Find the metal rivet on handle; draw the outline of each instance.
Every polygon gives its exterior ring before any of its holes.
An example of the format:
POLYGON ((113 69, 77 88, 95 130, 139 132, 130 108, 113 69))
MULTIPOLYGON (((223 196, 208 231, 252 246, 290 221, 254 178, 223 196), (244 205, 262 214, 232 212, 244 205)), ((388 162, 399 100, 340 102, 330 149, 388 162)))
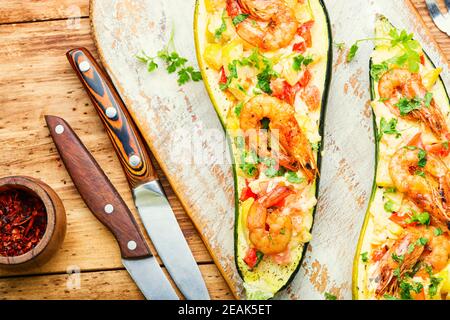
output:
POLYGON ((129 163, 132 167, 136 167, 141 164, 141 159, 140 157, 136 155, 132 155, 129 159, 129 163))
POLYGON ((104 209, 105 213, 110 214, 114 211, 114 209, 113 205, 109 204, 108 204, 106 205, 105 205, 104 209))
POLYGON ((132 251, 136 249, 137 247, 137 243, 135 241, 131 240, 132 241, 129 241, 127 245, 128 249, 132 251))
POLYGON ((106 109, 106 116, 110 119, 112 119, 116 117, 117 115, 117 109, 113 107, 110 107, 106 109))
POLYGON ((81 61, 83 62, 79 63, 79 67, 80 71, 84 72, 88 71, 91 67, 88 61, 81 61))
POLYGON ((63 133, 64 131, 64 126, 60 125, 57 125, 55 128, 55 132, 59 135, 63 133))

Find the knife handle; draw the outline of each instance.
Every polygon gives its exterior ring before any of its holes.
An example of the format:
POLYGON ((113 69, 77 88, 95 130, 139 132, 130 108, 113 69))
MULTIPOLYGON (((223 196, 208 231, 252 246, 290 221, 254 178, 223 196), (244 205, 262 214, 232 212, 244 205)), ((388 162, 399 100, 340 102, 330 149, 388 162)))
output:
POLYGON ((122 257, 127 259, 142 258, 152 256, 151 252, 145 241, 133 216, 119 194, 98 164, 66 121, 61 118, 53 116, 45 116, 46 122, 56 146, 63 161, 75 185, 86 204, 99 221, 107 227, 114 235, 119 245, 122 257))
POLYGON ((125 171, 129 184, 133 189, 143 184, 157 179, 157 175, 141 138, 126 107, 108 76, 97 63, 89 51, 85 48, 77 48, 68 51, 66 55, 70 63, 86 90, 100 117, 111 140, 114 148, 119 157, 120 162, 125 171))

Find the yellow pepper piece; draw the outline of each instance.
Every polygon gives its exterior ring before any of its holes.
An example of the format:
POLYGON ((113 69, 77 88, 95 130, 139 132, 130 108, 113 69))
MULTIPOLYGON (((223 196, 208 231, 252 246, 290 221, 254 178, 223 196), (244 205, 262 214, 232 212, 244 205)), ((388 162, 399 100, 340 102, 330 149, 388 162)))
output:
POLYGON ((216 70, 220 70, 222 66, 222 47, 220 44, 216 44, 212 43, 213 44, 207 44, 205 48, 204 57, 205 60, 208 65, 216 70))
POLYGON ((442 68, 440 67, 437 68, 427 73, 423 76, 423 83, 426 89, 430 91, 434 86, 439 78, 441 71, 442 73, 442 68))

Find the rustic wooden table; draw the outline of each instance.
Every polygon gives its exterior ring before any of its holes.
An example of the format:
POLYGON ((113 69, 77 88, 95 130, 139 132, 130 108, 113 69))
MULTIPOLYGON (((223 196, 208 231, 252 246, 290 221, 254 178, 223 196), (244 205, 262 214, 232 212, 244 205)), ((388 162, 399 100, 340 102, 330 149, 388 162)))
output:
MULTIPOLYGON (((56 190, 61 197, 67 210, 68 228, 66 239, 59 253, 43 267, 25 272, 0 271, 0 299, 142 299, 143 297, 121 264, 118 248, 112 236, 94 217, 87 208, 75 189, 60 159, 47 130, 43 116, 48 113, 61 116, 69 122, 92 153, 135 214, 132 198, 124 175, 114 151, 93 107, 65 57, 65 51, 75 47, 84 46, 97 54, 90 34, 89 13, 89 0, 57 0, 37 1, 3 0, 0 9, 0 71, 0 138, 2 149, 0 153, 0 176, 17 175, 29 175, 43 180, 56 190)), ((229 299, 233 297, 193 226, 161 172, 159 172, 171 204, 206 281, 207 286, 213 299, 229 299)), ((450 59, 450 39, 435 27, 427 12, 424 0, 412 0, 443 50, 450 59)))

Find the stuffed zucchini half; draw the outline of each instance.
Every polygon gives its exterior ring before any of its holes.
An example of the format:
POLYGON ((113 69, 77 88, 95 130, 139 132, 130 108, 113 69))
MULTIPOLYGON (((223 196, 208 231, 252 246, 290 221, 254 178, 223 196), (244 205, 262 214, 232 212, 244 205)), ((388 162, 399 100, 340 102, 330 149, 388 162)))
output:
POLYGON ((372 55, 370 67, 372 102, 376 132, 376 173, 373 191, 356 254, 354 266, 353 293, 355 299, 450 299, 449 257, 450 251, 449 223, 450 211, 450 197, 449 116, 450 108, 448 95, 440 74, 443 69, 435 67, 418 42, 406 32, 396 30, 385 17, 380 16, 376 21, 375 49, 372 55))
POLYGON ((290 283, 298 270, 307 244, 311 239, 311 231, 316 203, 316 195, 323 127, 323 115, 327 98, 332 58, 330 22, 324 4, 318 0, 197 0, 195 16, 195 32, 198 60, 209 95, 227 133, 232 152, 235 181, 236 214, 235 219, 235 258, 238 270, 243 280, 248 299, 269 299, 290 283))

